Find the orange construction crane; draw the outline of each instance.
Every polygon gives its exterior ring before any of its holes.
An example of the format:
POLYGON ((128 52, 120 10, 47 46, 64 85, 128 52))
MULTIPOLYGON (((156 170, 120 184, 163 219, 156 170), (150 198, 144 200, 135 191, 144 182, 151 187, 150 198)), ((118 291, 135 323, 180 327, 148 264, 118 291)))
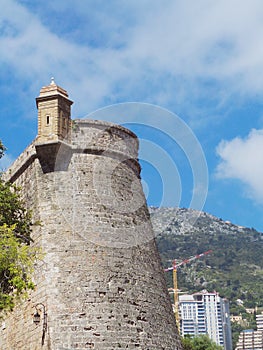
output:
POLYGON ((212 250, 209 250, 205 252, 191 257, 187 259, 185 259, 178 263, 177 262, 175 259, 173 262, 173 266, 167 268, 163 271, 167 272, 172 270, 173 272, 173 282, 174 288, 173 286, 174 294, 174 310, 176 322, 178 329, 179 333, 180 332, 180 328, 179 311, 179 303, 178 290, 177 273, 177 269, 181 266, 188 263, 200 258, 212 252, 212 250))

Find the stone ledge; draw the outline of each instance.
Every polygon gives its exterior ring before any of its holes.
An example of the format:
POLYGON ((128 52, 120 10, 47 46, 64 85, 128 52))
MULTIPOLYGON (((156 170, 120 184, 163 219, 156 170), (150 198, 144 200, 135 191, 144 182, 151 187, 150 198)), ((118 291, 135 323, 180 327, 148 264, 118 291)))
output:
POLYGON ((75 124, 76 127, 83 125, 93 126, 99 128, 105 129, 105 130, 109 129, 113 129, 121 131, 127 134, 138 141, 139 143, 137 135, 134 133, 129 129, 121 125, 120 125, 110 122, 98 120, 86 119, 74 119, 72 120, 73 124, 73 129, 75 124))
POLYGON ((46 143, 37 143, 35 140, 17 159, 7 170, 3 175, 3 180, 13 182, 33 163, 35 159, 39 159, 43 173, 47 173, 55 171, 67 171, 69 163, 73 153, 94 154, 116 159, 130 167, 138 177, 140 177, 141 167, 137 159, 131 158, 121 151, 117 151, 109 150, 98 147, 81 148, 72 146, 62 141, 46 143))
POLYGON ((5 181, 14 182, 24 171, 29 165, 33 163, 33 162, 37 157, 36 151, 35 148, 35 141, 33 141, 23 152, 7 170, 3 175, 4 182, 5 181))

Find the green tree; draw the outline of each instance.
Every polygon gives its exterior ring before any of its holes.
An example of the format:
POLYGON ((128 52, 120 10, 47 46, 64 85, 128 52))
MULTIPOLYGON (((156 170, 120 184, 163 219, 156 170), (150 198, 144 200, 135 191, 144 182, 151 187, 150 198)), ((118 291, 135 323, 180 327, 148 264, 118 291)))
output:
POLYGON ((29 243, 30 242, 31 222, 31 217, 30 213, 26 210, 22 201, 20 197, 20 191, 18 187, 10 183, 3 181, 0 176, 0 227, 5 224, 9 227, 13 227, 13 230, 16 237, 22 241, 29 243))
POLYGON ((0 158, 3 156, 4 152, 6 149, 2 143, 1 139, 0 142, 0 158))
MULTIPOLYGON (((32 222, 30 213, 26 210, 21 199, 19 188, 3 180, 0 175, 0 312, 11 310, 14 306, 16 301, 21 297, 26 295, 27 291, 34 288, 33 284, 30 277, 33 270, 33 265, 39 254, 39 249, 35 248, 30 245, 30 235, 32 222)), ((0 140, 0 158, 4 155, 5 148, 0 140)))
POLYGON ((182 345, 184 350, 222 350, 223 348, 214 342, 206 335, 201 335, 199 336, 191 337, 187 336, 184 338, 182 338, 182 345))

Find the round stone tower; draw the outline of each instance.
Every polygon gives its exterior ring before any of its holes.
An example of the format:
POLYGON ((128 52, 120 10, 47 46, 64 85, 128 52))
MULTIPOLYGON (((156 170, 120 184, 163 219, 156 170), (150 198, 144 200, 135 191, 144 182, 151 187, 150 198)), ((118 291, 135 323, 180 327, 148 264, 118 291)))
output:
POLYGON ((8 173, 9 178, 22 186, 28 206, 33 210, 34 218, 41 221, 41 226, 35 228, 32 237, 37 245, 42 247, 44 258, 36 265, 35 278, 36 288, 30 299, 7 319, 0 348, 10 349, 50 349, 54 350, 91 349, 107 350, 116 349, 175 350, 181 347, 162 269, 154 238, 148 211, 140 180, 140 166, 137 160, 138 148, 138 139, 131 131, 123 127, 106 122, 91 120, 70 120, 70 101, 65 91, 52 82, 51 86, 45 87, 45 96, 41 96, 36 100, 41 107, 38 136, 36 140, 15 163, 8 173), (43 326, 33 324, 32 315, 38 304, 43 326), (11 330, 12 320, 17 319, 23 312, 23 324, 18 323, 16 333, 11 330), (50 109, 51 104, 66 106, 67 114, 61 113, 59 108, 50 109), (26 329, 31 336, 23 336, 20 327, 26 329), (70 129, 66 135, 63 130, 67 129, 70 124, 70 129), (45 130, 52 129, 52 137, 45 130))

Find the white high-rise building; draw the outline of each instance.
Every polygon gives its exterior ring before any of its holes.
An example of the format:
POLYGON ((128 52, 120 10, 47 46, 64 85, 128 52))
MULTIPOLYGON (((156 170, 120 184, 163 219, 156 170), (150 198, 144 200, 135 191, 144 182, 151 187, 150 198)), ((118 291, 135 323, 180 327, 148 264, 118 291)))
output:
POLYGON ((191 336, 206 334, 217 344, 224 347, 225 350, 232 350, 231 326, 230 323, 229 307, 227 299, 222 299, 216 292, 211 293, 204 291, 190 295, 183 295, 179 296, 180 327, 181 333, 182 336, 189 335, 193 335, 191 336))
POLYGON ((261 314, 257 314, 256 316, 257 330, 262 331, 263 331, 263 311, 261 314))
POLYGON ((257 330, 249 329, 245 330, 240 333, 238 341, 235 349, 238 350, 263 350, 263 313, 256 315, 257 330))

